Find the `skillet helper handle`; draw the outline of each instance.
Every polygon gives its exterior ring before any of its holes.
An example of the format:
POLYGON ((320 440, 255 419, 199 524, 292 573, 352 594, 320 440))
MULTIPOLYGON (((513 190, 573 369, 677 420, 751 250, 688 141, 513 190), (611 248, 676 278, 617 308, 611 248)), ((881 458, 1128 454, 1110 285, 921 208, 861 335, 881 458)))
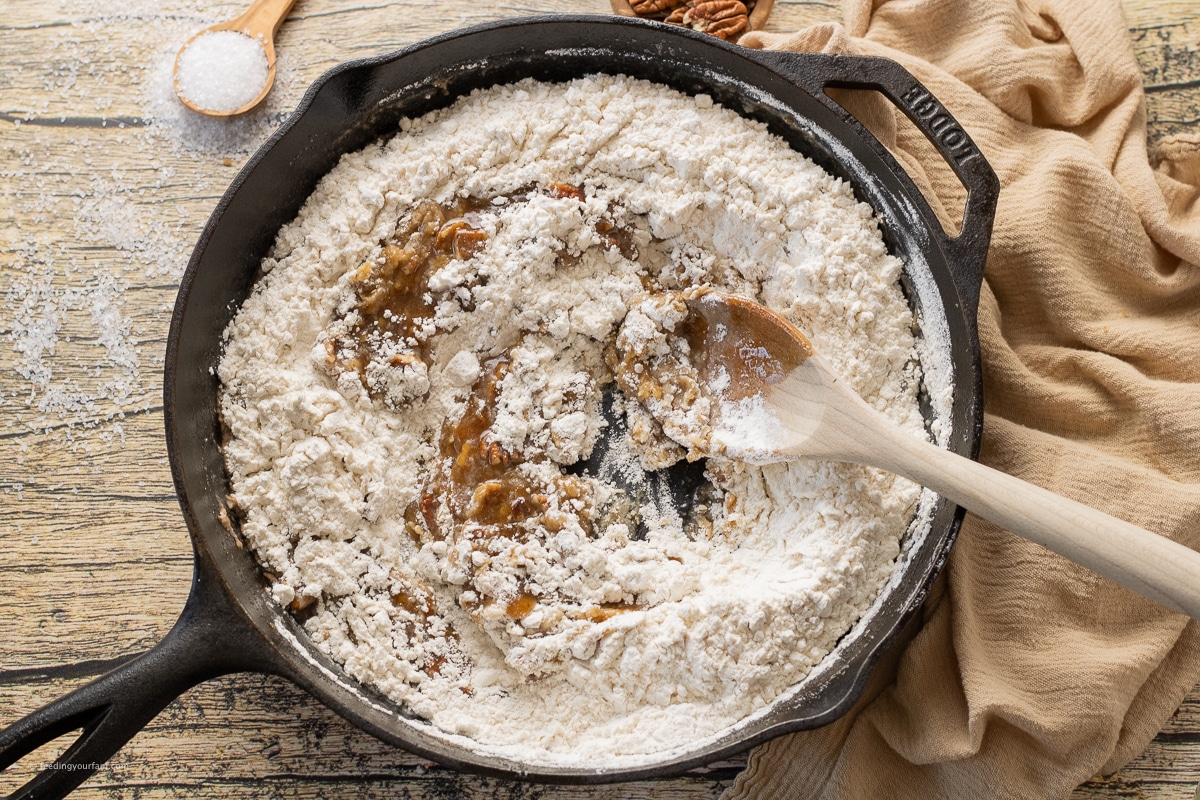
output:
POLYGON ((985 263, 1000 189, 998 178, 969 135, 942 104, 906 69, 898 63, 881 57, 765 51, 756 51, 757 55, 827 105, 853 127, 860 130, 882 151, 881 155, 890 162, 895 160, 864 126, 826 93, 827 89, 875 90, 882 94, 918 128, 952 169, 967 191, 961 229, 955 237, 946 234, 937 218, 929 210, 928 229, 937 237, 953 274, 965 313, 973 326, 976 316, 985 263))
POLYGON ((0 770, 4 770, 44 744, 82 729, 66 752, 3 800, 48 800, 65 797, 87 779, 165 707, 186 690, 210 678, 240 670, 274 671, 269 664, 257 664, 250 654, 263 649, 252 644, 248 627, 232 617, 231 607, 219 588, 204 580, 198 568, 186 607, 173 628, 156 646, 84 686, 24 717, 0 732, 0 770))

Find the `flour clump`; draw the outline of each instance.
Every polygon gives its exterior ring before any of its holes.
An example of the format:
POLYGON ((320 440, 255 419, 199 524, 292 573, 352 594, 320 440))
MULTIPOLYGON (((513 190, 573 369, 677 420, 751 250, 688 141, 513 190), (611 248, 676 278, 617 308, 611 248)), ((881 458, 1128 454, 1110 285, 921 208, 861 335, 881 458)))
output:
POLYGON ((314 643, 354 677, 406 706, 444 734, 470 737, 479 750, 539 764, 622 763, 712 737, 772 702, 812 671, 863 614, 889 578, 923 492, 893 475, 853 465, 805 462, 759 467, 716 458, 694 462, 616 378, 618 330, 638 331, 630 313, 648 293, 708 285, 764 303, 797 323, 858 392, 916 434, 925 431, 916 397, 922 381, 911 310, 898 285, 902 263, 888 254, 873 216, 849 188, 755 123, 702 97, 619 76, 592 76, 561 84, 527 81, 473 93, 444 110, 404 122, 396 136, 344 157, 275 241, 259 283, 227 329, 219 371, 226 460, 245 538, 272 582, 272 596, 299 618, 314 643))

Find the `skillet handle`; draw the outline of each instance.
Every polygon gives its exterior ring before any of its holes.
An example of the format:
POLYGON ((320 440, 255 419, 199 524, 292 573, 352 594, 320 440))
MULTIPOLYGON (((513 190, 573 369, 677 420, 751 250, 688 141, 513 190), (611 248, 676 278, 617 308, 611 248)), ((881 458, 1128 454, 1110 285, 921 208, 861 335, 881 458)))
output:
POLYGON ((866 89, 878 91, 907 116, 937 150, 967 190, 962 225, 957 237, 944 233, 940 222, 927 206, 921 208, 929 228, 937 236, 955 280, 965 314, 974 329, 983 274, 1000 188, 998 178, 969 135, 939 101, 909 72, 897 62, 878 57, 780 51, 752 51, 752 55, 808 91, 861 133, 900 174, 906 174, 896 161, 864 126, 825 92, 829 88, 866 89))
POLYGON ((47 743, 82 727, 82 733, 62 755, 4 800, 45 800, 64 797, 82 783, 172 701, 188 689, 208 679, 236 671, 277 671, 259 655, 265 650, 249 625, 240 619, 222 587, 208 577, 198 563, 188 602, 175 626, 156 646, 82 687, 32 713, 0 732, 0 771, 47 743))

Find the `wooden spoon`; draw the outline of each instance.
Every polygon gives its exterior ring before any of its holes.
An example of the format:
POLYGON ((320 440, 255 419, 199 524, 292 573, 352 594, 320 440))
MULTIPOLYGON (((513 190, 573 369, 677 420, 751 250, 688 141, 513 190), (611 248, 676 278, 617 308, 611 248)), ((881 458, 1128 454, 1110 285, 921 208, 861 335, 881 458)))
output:
POLYGON ((868 405, 834 373, 799 330, 780 315, 752 301, 714 292, 687 298, 689 314, 701 317, 709 328, 724 327, 741 346, 721 349, 719 355, 733 381, 743 383, 742 397, 755 390, 764 398, 764 419, 778 419, 772 430, 751 435, 724 425, 720 414, 713 423, 714 445, 728 457, 760 463, 805 458, 852 462, 890 471, 936 491, 975 514, 1047 548, 1169 608, 1200 618, 1200 554, 1181 544, 941 448, 904 431, 868 405), (749 359, 740 358, 739 353, 752 353, 749 359))
POLYGON ((256 0, 246 12, 234 19, 211 26, 196 33, 181 48, 175 62, 173 74, 176 93, 182 103, 191 110, 213 117, 228 117, 244 113, 255 107, 266 97, 274 82, 276 74, 276 56, 273 37, 297 0, 256 0), (219 31, 232 31, 247 36, 262 45, 267 61, 268 73, 260 92, 252 100, 237 108, 230 110, 213 110, 198 106, 184 94, 179 82, 179 70, 180 58, 186 49, 200 36, 219 31))

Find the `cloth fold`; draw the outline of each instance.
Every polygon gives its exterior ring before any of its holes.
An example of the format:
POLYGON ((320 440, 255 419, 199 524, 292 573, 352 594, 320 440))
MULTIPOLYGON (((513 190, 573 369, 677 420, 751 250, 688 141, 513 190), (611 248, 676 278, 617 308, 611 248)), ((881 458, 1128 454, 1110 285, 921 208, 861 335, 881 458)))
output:
MULTIPOLYGON (((1117 0, 1003 0, 984 4, 962 0, 844 0, 842 24, 822 24, 789 35, 750 33, 740 43, 753 47, 885 56, 903 64, 952 112, 994 166, 1002 187, 979 309, 985 400, 983 462, 1200 549, 1200 141, 1177 136, 1148 159, 1142 77, 1117 0)), ((969 514, 945 572, 927 604, 923 628, 874 677, 864 697, 846 717, 822 729, 783 737, 758 747, 726 798, 1060 798, 1094 775, 1115 771, 1142 750, 1200 678, 1200 625, 969 514)), ((928 163, 928 146, 881 97, 839 94, 841 101, 891 148, 949 226, 963 189, 945 165, 928 163)))

